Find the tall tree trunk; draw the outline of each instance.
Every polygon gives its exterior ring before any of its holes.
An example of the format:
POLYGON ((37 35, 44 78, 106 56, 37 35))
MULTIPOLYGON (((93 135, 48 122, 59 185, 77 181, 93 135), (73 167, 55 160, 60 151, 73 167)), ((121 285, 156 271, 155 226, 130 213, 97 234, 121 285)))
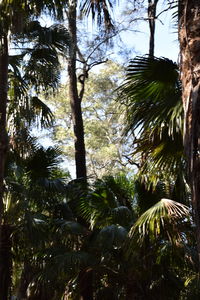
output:
POLYGON ((3 212, 3 205, 4 183, 4 175, 6 156, 8 148, 8 143, 7 128, 7 116, 6 112, 7 106, 7 101, 8 79, 8 40, 6 35, 5 35, 1 37, 0 42, 0 224, 2 224, 3 212))
POLYGON ((70 51, 69 55, 68 64, 69 88, 69 92, 73 124, 74 128, 75 142, 75 153, 76 175, 77 178, 86 178, 87 174, 86 173, 86 156, 84 138, 84 129, 82 116, 81 101, 81 97, 79 97, 78 91, 76 69, 76 65, 77 43, 77 23, 76 25, 77 17, 76 13, 77 11, 76 7, 78 2, 76 0, 72 0, 69 5, 68 16, 68 28, 71 39, 70 51))
POLYGON ((199 272, 200 270, 200 0, 179 0, 179 36, 181 55, 181 77, 183 89, 183 97, 182 95, 184 110, 184 144, 188 165, 189 176, 192 193, 192 200, 194 220, 196 225, 196 235, 199 264, 199 272))
POLYGON ((9 285, 7 275, 5 279, 6 272, 5 265, 6 261, 7 263, 7 258, 5 248, 5 238, 4 234, 5 234, 2 223, 4 210, 3 206, 4 184, 5 168, 5 164, 8 147, 8 139, 6 126, 7 124, 7 116, 6 112, 7 104, 8 77, 8 38, 6 34, 0 37, 0 254, 1 252, 0 259, 0 300, 8 300, 8 291, 9 285))
MULTIPOLYGON (((71 43, 69 51, 68 65, 69 87, 69 92, 71 108, 73 124, 74 128, 75 144, 75 153, 76 175, 77 178, 82 178, 86 179, 87 175, 86 164, 86 155, 84 139, 84 129, 82 115, 81 102, 83 95, 84 90, 83 86, 79 96, 78 88, 78 84, 76 70, 77 48, 77 0, 70 0, 68 8, 68 26, 69 34, 71 39, 71 43)), ((80 271, 79 278, 80 300, 88 300, 93 299, 92 278, 89 276, 83 280, 82 280, 80 271)), ((83 223, 83 220, 80 220, 80 223, 83 223)))
POLYGON ((12 230, 10 225, 2 225, 1 228, 1 238, 0 257, 0 300, 8 300, 9 298, 9 292, 11 284, 12 263, 11 252, 11 245, 12 247, 11 236, 12 230))
POLYGON ((148 13, 149 27, 150 31, 149 48, 149 54, 150 56, 154 56, 155 40, 155 30, 156 16, 156 12, 158 0, 148 0, 148 13))

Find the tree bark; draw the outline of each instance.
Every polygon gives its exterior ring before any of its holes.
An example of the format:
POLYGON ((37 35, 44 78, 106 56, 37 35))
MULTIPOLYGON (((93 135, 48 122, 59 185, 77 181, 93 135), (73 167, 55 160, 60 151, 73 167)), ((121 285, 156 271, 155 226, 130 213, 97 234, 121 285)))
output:
POLYGON ((8 79, 8 40, 6 35, 5 35, 0 38, 0 224, 2 224, 3 212, 3 205, 4 183, 4 178, 5 164, 8 147, 8 143, 7 126, 7 115, 6 111, 7 107, 7 101, 8 79))
POLYGON ((184 145, 188 166, 188 171, 192 195, 192 201, 194 220, 196 227, 196 233, 197 247, 199 262, 199 272, 200 270, 200 116, 200 42, 200 4, 199 0, 179 0, 179 37, 181 56, 181 76, 183 91, 182 99, 184 108, 184 145))
POLYGON ((84 139, 84 129, 82 116, 81 101, 82 100, 78 93, 78 85, 76 71, 76 66, 77 44, 77 26, 76 22, 77 18, 76 12, 77 0, 72 0, 69 5, 68 16, 68 28, 71 39, 71 43, 69 52, 68 65, 69 87, 69 92, 71 108, 75 140, 75 153, 76 175, 77 178, 86 178, 87 174, 86 169, 86 155, 84 139))
POLYGON ((8 79, 8 38, 6 34, 0 37, 0 300, 8 300, 8 293, 10 281, 9 269, 7 271, 7 267, 9 252, 8 250, 8 254, 5 246, 5 239, 6 241, 6 246, 9 242, 10 236, 6 234, 5 228, 5 224, 3 228, 3 219, 4 209, 3 205, 4 187, 5 165, 8 148, 7 123, 7 115, 6 111, 7 107, 7 101, 8 79))
POLYGON ((150 56, 154 56, 155 40, 155 30, 156 16, 156 12, 158 0, 148 0, 148 13, 149 27, 150 31, 149 48, 149 54, 150 56))
POLYGON ((11 284, 12 265, 11 250, 12 245, 11 238, 12 229, 10 225, 2 225, 1 228, 1 238, 0 257, 0 300, 8 300, 9 298, 9 291, 11 284))

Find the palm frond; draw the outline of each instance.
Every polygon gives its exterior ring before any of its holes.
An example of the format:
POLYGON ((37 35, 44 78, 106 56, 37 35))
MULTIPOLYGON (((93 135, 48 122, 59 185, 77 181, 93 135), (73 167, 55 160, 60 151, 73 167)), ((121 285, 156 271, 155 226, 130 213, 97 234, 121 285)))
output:
POLYGON ((60 232, 63 234, 83 235, 87 234, 86 233, 86 229, 83 226, 78 223, 74 221, 68 221, 61 219, 56 219, 54 222, 54 231, 57 232, 59 231, 60 232))
POLYGON ((23 47, 22 54, 26 59, 24 60, 23 65, 24 78, 29 85, 35 86, 36 90, 44 89, 42 90, 48 90, 48 88, 56 88, 59 82, 59 66, 60 68, 59 57, 60 55, 67 54, 70 42, 69 36, 68 32, 66 28, 60 24, 55 24, 49 27, 42 27, 38 21, 31 21, 27 23, 24 29, 23 34, 16 35, 16 40, 21 43, 23 47))
MULTIPOLYGON (((23 33, 20 35, 16 36, 17 39, 21 38, 20 39, 23 44, 26 44, 30 42, 30 40, 35 42, 33 43, 41 48, 43 48, 56 49, 60 54, 67 53, 70 42, 69 34, 67 30, 63 25, 59 24, 54 24, 48 27, 45 27, 41 26, 40 22, 36 20, 32 20, 34 21, 29 21, 24 28, 23 33)), ((29 49, 24 48, 24 52, 28 55, 29 49)))
POLYGON ((39 123, 44 127, 48 127, 52 125, 53 123, 54 117, 52 112, 48 106, 41 100, 37 97, 36 96, 31 98, 31 105, 35 113, 34 116, 39 119, 39 123))
POLYGON ((125 132, 134 132, 135 136, 133 143, 134 148, 132 154, 138 156, 139 153, 143 158, 142 163, 141 174, 147 174, 151 176, 153 170, 154 170, 152 178, 156 186, 160 176, 164 179, 166 172, 166 168, 173 175, 181 170, 183 163, 183 144, 182 140, 183 124, 183 109, 181 99, 181 84, 179 78, 178 66, 169 59, 145 56, 143 57, 137 57, 131 61, 127 71, 127 76, 125 81, 119 90, 119 100, 127 106, 127 122, 125 132))
POLYGON ((112 224, 118 224, 122 226, 127 226, 129 227, 132 220, 133 215, 132 211, 130 191, 124 190, 124 188, 111 176, 109 176, 95 182, 92 189, 88 191, 88 193, 82 197, 79 202, 79 206, 78 210, 81 216, 90 224, 91 228, 95 227, 102 228, 105 226, 108 226, 112 224))
POLYGON ((145 56, 143 57, 137 57, 131 61, 127 70, 127 77, 125 82, 120 89, 120 93, 121 101, 126 103, 128 110, 128 124, 127 130, 134 130, 141 126, 146 129, 151 128, 151 130, 159 127, 161 131, 164 124, 169 122, 172 118, 176 123, 172 122, 170 131, 173 132, 180 131, 180 114, 182 114, 182 109, 180 112, 181 96, 181 85, 179 79, 178 66, 169 59, 145 56), (174 117, 174 110, 177 111, 176 121, 174 117))
POLYGON ((85 267, 93 265, 97 262, 97 259, 93 256, 86 252, 82 251, 67 251, 63 248, 64 249, 54 248, 53 247, 48 249, 45 256, 47 261, 46 270, 43 274, 49 277, 48 278, 48 279, 55 276, 55 273, 58 274, 62 272, 68 272, 72 270, 76 270, 81 267, 85 267))
POLYGON ((66 179, 64 178, 54 178, 40 177, 42 178, 38 178, 37 183, 43 188, 47 191, 56 193, 56 192, 64 194, 66 190, 66 179))
POLYGON ((13 55, 9 56, 9 89, 8 91, 10 99, 15 98, 19 99, 26 95, 27 93, 27 87, 28 89, 27 83, 24 79, 21 70, 22 72, 22 66, 24 55, 25 54, 20 54, 18 55, 13 55))
POLYGON ((28 83, 36 88, 37 91, 40 91, 40 89, 47 90, 45 89, 50 88, 54 89, 58 86, 59 80, 59 69, 58 71, 59 64, 58 57, 56 51, 51 49, 43 48, 34 48, 34 49, 30 51, 30 57, 27 63, 24 67, 24 73, 25 71, 24 77, 27 82, 28 83))
POLYGON ((196 273, 192 272, 190 275, 189 273, 184 283, 185 289, 184 293, 185 299, 198 299, 200 296, 200 281, 199 274, 197 271, 196 273))
POLYGON ((93 20, 97 20, 97 23, 100 27, 104 21, 105 27, 108 30, 112 30, 113 28, 113 22, 111 16, 113 5, 116 1, 106 0, 93 0, 95 1, 88 0, 84 0, 80 7, 81 13, 87 15, 91 14, 93 20))
POLYGON ((146 236, 150 236, 151 238, 155 238, 159 236, 163 230, 167 230, 167 224, 172 224, 176 225, 178 221, 183 220, 190 216, 190 211, 188 207, 178 202, 168 199, 161 199, 159 202, 142 214, 132 228, 129 234, 131 238, 135 235, 139 235, 139 241, 143 241, 146 236))
POLYGON ((185 169, 184 165, 183 146, 182 134, 180 132, 175 134, 173 138, 165 131, 163 130, 162 138, 156 133, 151 136, 150 130, 148 130, 139 137, 135 139, 134 144, 135 149, 133 150, 132 155, 140 154, 145 158, 139 171, 139 175, 145 182, 145 177, 149 176, 149 182, 153 182, 154 186, 161 180, 171 182, 177 178, 178 174, 182 174, 182 178, 184 175, 185 169))
POLYGON ((59 163, 61 158, 60 156, 61 152, 58 148, 49 147, 45 149, 41 146, 28 158, 27 159, 27 163, 26 170, 30 175, 32 179, 37 181, 42 178, 49 178, 50 180, 52 172, 57 168, 57 164, 59 163))
POLYGON ((115 247, 120 248, 125 240, 127 236, 128 232, 127 231, 124 227, 117 225, 111 224, 113 225, 107 226, 101 229, 97 237, 97 244, 103 251, 107 251, 112 249, 115 247))

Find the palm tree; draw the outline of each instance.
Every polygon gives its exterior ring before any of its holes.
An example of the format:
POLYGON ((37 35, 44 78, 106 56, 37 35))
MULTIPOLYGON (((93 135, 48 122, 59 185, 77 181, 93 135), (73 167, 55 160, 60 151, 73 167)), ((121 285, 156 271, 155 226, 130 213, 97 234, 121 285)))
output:
MULTIPOLYGON (((143 274, 141 278, 141 283, 146 280, 146 295, 143 299, 160 299, 161 297, 164 299, 181 299, 181 295, 184 290, 184 278, 193 267, 191 263, 192 259, 192 256, 188 244, 191 243, 191 239, 190 234, 192 231, 190 220, 190 212, 189 208, 177 202, 167 199, 163 199, 143 213, 133 225, 129 233, 129 240, 126 241, 125 246, 125 250, 129 263, 134 262, 135 260, 136 250, 140 258, 139 270, 142 263, 143 269, 148 268, 146 276, 143 274), (162 292, 165 285, 164 293, 162 292)), ((135 292, 133 288, 131 292, 135 292)))
POLYGON ((69 36, 66 28, 60 25, 53 25, 49 27, 42 27, 38 21, 30 21, 24 28, 24 32, 13 35, 13 41, 19 53, 15 55, 9 56, 9 88, 8 93, 9 97, 8 114, 8 126, 11 143, 17 145, 15 141, 19 133, 24 130, 28 130, 33 124, 43 127, 51 126, 54 118, 52 112, 44 102, 37 96, 39 93, 48 94, 51 90, 55 90, 59 84, 60 67, 59 58, 60 55, 65 55, 68 50, 69 40, 69 36))
POLYGON ((182 139, 183 124, 182 120, 183 110, 181 102, 181 86, 179 78, 178 66, 170 60, 163 58, 159 58, 148 56, 138 57, 131 61, 128 68, 126 80, 119 90, 119 101, 127 106, 127 119, 125 133, 133 133, 134 138, 132 155, 138 156, 139 153, 141 157, 139 169, 140 175, 145 180, 148 176, 148 181, 152 182, 156 185, 159 180, 166 180, 170 181, 169 178, 176 180, 177 176, 184 178, 184 165, 182 139))
POLYGON ((53 1, 33 1, 27 5, 26 1, 1 1, 1 20, 0 43, 0 96, 1 100, 0 113, 0 126, 1 130, 0 139, 0 192, 0 223, 2 219, 3 207, 3 184, 5 164, 8 145, 7 128, 6 130, 7 120, 6 112, 8 97, 7 93, 8 85, 8 74, 9 52, 9 46, 10 38, 12 35, 23 31, 25 25, 29 18, 37 16, 47 9, 56 17, 63 18, 63 9, 65 4, 66 6, 66 1, 56 1, 56 3, 53 1), (18 14, 18 20, 16 17, 18 14))
POLYGON ((119 278, 123 277, 122 271, 119 267, 121 263, 120 250, 123 243, 127 235, 127 230, 130 226, 132 219, 131 203, 133 191, 133 185, 123 176, 118 176, 114 178, 109 176, 92 184, 85 192, 79 195, 77 200, 74 196, 69 203, 70 207, 85 219, 89 225, 89 233, 87 238, 83 242, 81 249, 87 252, 91 255, 91 259, 84 268, 81 268, 80 271, 77 284, 80 289, 80 295, 86 299, 94 299, 94 294, 98 300, 100 296, 106 299, 112 298, 117 300, 118 294, 122 296, 119 278), (93 285, 92 295, 88 293, 90 286, 87 285, 92 281, 93 285), (112 291, 112 282, 115 282, 118 287, 115 291, 112 291), (105 281, 102 281, 102 277, 104 277, 105 281))
MULTIPOLYGON (((193 270, 191 253, 192 248, 188 244, 192 244, 193 238, 191 238, 192 232, 190 225, 189 208, 182 204, 168 199, 163 199, 150 208, 141 215, 138 198, 138 191, 133 188, 134 184, 119 177, 116 178, 108 177, 103 180, 97 181, 87 195, 82 194, 81 200, 77 199, 77 207, 75 210, 83 216, 90 225, 90 232, 89 239, 85 239, 83 246, 85 251, 89 251, 90 255, 96 255, 97 263, 89 264, 85 268, 81 270, 81 275, 84 275, 84 271, 91 270, 93 279, 93 291, 97 298, 101 296, 106 299, 110 297, 118 299, 160 299, 161 295, 165 299, 179 298, 181 290, 184 290, 183 282, 189 270, 193 270), (163 286, 167 286, 169 290, 163 295, 163 286), (115 291, 111 297, 110 290, 115 285, 115 291), (101 280, 103 275, 104 281, 101 280)), ((157 190, 154 195, 154 204, 160 197, 167 196, 166 192, 162 187, 162 191, 157 190)), ((148 203, 149 194, 144 194, 148 203)))
MULTIPOLYGON (((38 15, 48 3, 35 2, 28 6, 23 1, 19 2, 12 1, 12 5, 8 5, 7 1, 1 1, 1 31, 0 35, 1 39, 0 64, 0 92, 1 104, 0 125, 1 129, 0 140, 1 147, 0 152, 0 218, 2 237, 4 235, 2 231, 6 227, 1 224, 4 218, 4 205, 3 201, 5 188, 4 183, 6 158, 8 154, 8 140, 7 125, 8 117, 7 113, 8 93, 8 87, 10 87, 9 94, 12 105, 9 105, 10 112, 14 117, 15 126, 18 122, 18 129, 22 130, 22 119, 19 119, 19 109, 16 103, 24 104, 23 113, 29 113, 29 121, 27 114, 25 118, 28 125, 34 118, 28 111, 28 106, 32 108, 32 111, 42 112, 43 116, 43 120, 45 120, 45 115, 51 118, 51 113, 43 103, 36 97, 30 97, 30 92, 28 96, 27 90, 30 89, 30 84, 36 88, 36 91, 39 91, 42 85, 48 87, 49 85, 53 87, 49 80, 56 79, 57 74, 55 66, 58 67, 58 62, 56 51, 64 49, 69 44, 63 45, 70 39, 66 38, 66 30, 62 32, 62 37, 65 37, 61 43, 56 38, 56 30, 59 34, 59 27, 52 27, 50 31, 41 28, 37 22, 29 22, 32 15, 38 15), (9 42, 11 37, 17 44, 17 39, 28 36, 36 41, 35 48, 28 52, 29 49, 24 50, 22 54, 14 57, 9 57, 9 42), (24 79, 20 73, 22 59, 29 53, 30 59, 27 64, 23 65, 24 79), (43 70, 42 64, 48 61, 49 77, 43 70), (51 38, 42 42, 42 38, 45 34, 51 38), (20 22, 17 22, 16 15, 21 16, 20 22), (10 81, 8 72, 12 74, 10 81), (13 66, 9 70, 9 64, 13 66), (19 69, 14 61, 18 63, 19 69), (38 57, 38 64, 35 62, 38 57), (47 57, 48 49, 50 53, 47 57), (33 67, 36 67, 34 72, 33 67), (24 29, 24 36, 22 33, 24 29)), ((8 295, 7 288, 9 284, 1 285, 1 290, 2 300, 7 299, 8 295)), ((3 278, 3 262, 5 259, 5 251, 1 256, 0 278, 3 278)), ((48 8, 52 11, 61 13, 63 6, 60 6, 59 10, 55 11, 55 6, 50 2, 48 8)), ((4 246, 0 233, 1 246, 2 250, 4 246)), ((8 233, 7 238, 10 238, 8 233)), ((22 111, 22 104, 21 106, 21 113, 22 111)), ((17 139, 15 136, 15 143, 17 139)), ((25 60, 27 62, 27 56, 25 60)))
MULTIPOLYGON (((16 151, 10 153, 9 158, 9 166, 6 178, 6 184, 7 188, 5 193, 6 209, 4 219, 5 224, 11 231, 12 235, 12 239, 8 239, 9 242, 13 240, 12 250, 12 254, 15 258, 15 268, 19 269, 17 277, 18 283, 17 291, 18 289, 19 298, 24 298, 26 294, 28 286, 33 279, 39 267, 40 262, 36 260, 37 253, 42 252, 49 241, 53 242, 49 230, 50 222, 56 210, 56 206, 62 203, 65 186, 65 179, 59 177, 64 175, 59 170, 57 165, 59 161, 60 152, 56 149, 50 148, 46 150, 32 142, 32 148, 23 159, 21 153, 16 151)), ((8 260, 11 260, 11 255, 8 260)))

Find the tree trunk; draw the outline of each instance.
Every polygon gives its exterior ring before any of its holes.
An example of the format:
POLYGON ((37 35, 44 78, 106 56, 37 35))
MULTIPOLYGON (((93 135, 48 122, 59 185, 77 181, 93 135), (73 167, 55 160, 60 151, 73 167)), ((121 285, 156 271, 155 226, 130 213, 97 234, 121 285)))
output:
POLYGON ((8 43, 7 36, 5 35, 0 38, 0 224, 2 224, 3 212, 3 205, 4 183, 4 175, 6 156, 8 148, 8 143, 7 128, 6 130, 7 120, 6 122, 7 116, 6 111, 7 105, 7 101, 8 79, 8 43))
POLYGON ((92 284, 93 280, 93 271, 91 270, 84 270, 79 273, 78 282, 79 280, 79 282, 80 300, 93 300, 93 288, 92 284))
POLYGON ((7 272, 10 272, 6 268, 5 264, 8 262, 7 255, 9 256, 9 252, 7 253, 5 246, 5 239, 7 245, 10 237, 5 236, 4 228, 2 224, 4 209, 3 205, 4 187, 5 164, 8 147, 8 139, 6 126, 7 124, 7 116, 6 112, 7 104, 8 77, 8 39, 6 34, 0 37, 0 300, 8 300, 8 291, 10 282, 9 281, 9 276, 7 272))
POLYGON ((200 116, 200 42, 200 4, 199 0, 179 0, 179 36, 181 55, 181 77, 183 89, 183 97, 182 95, 184 110, 184 142, 185 152, 187 159, 189 176, 192 194, 192 201, 194 220, 196 227, 196 235, 199 264, 199 272, 200 270, 200 116))
POLYGON ((2 225, 1 228, 1 238, 0 257, 0 300, 8 300, 9 298, 9 291, 11 284, 12 263, 11 252, 11 247, 12 245, 11 240, 11 236, 12 230, 10 225, 2 225))
MULTIPOLYGON (((75 153, 76 175, 77 178, 82 178, 86 179, 87 175, 86 166, 86 155, 84 139, 84 129, 82 115, 81 102, 83 95, 84 90, 82 90, 79 97, 78 88, 78 84, 76 72, 77 46, 77 0, 71 0, 68 9, 68 26, 69 34, 71 39, 71 43, 69 51, 68 65, 69 87, 69 93, 73 124, 74 128, 75 144, 75 153)), ((80 291, 80 300, 88 300, 93 299, 92 279, 90 275, 83 278, 80 273, 78 278, 80 291)), ((82 220, 79 222, 82 223, 82 220)))
POLYGON ((77 36, 76 19, 77 21, 76 11, 77 1, 75 0, 70 2, 68 13, 68 28, 71 39, 71 43, 69 52, 68 65, 69 87, 69 92, 71 108, 73 124, 74 128, 75 144, 75 153, 76 175, 77 178, 86 178, 87 174, 86 173, 86 158, 84 138, 84 131, 82 115, 81 102, 81 98, 79 97, 78 90, 77 82, 76 67, 77 42, 77 36))
POLYGON ((156 15, 156 11, 158 0, 148 0, 148 13, 149 27, 150 31, 149 48, 149 54, 150 56, 154 56, 155 40, 155 29, 156 15))

